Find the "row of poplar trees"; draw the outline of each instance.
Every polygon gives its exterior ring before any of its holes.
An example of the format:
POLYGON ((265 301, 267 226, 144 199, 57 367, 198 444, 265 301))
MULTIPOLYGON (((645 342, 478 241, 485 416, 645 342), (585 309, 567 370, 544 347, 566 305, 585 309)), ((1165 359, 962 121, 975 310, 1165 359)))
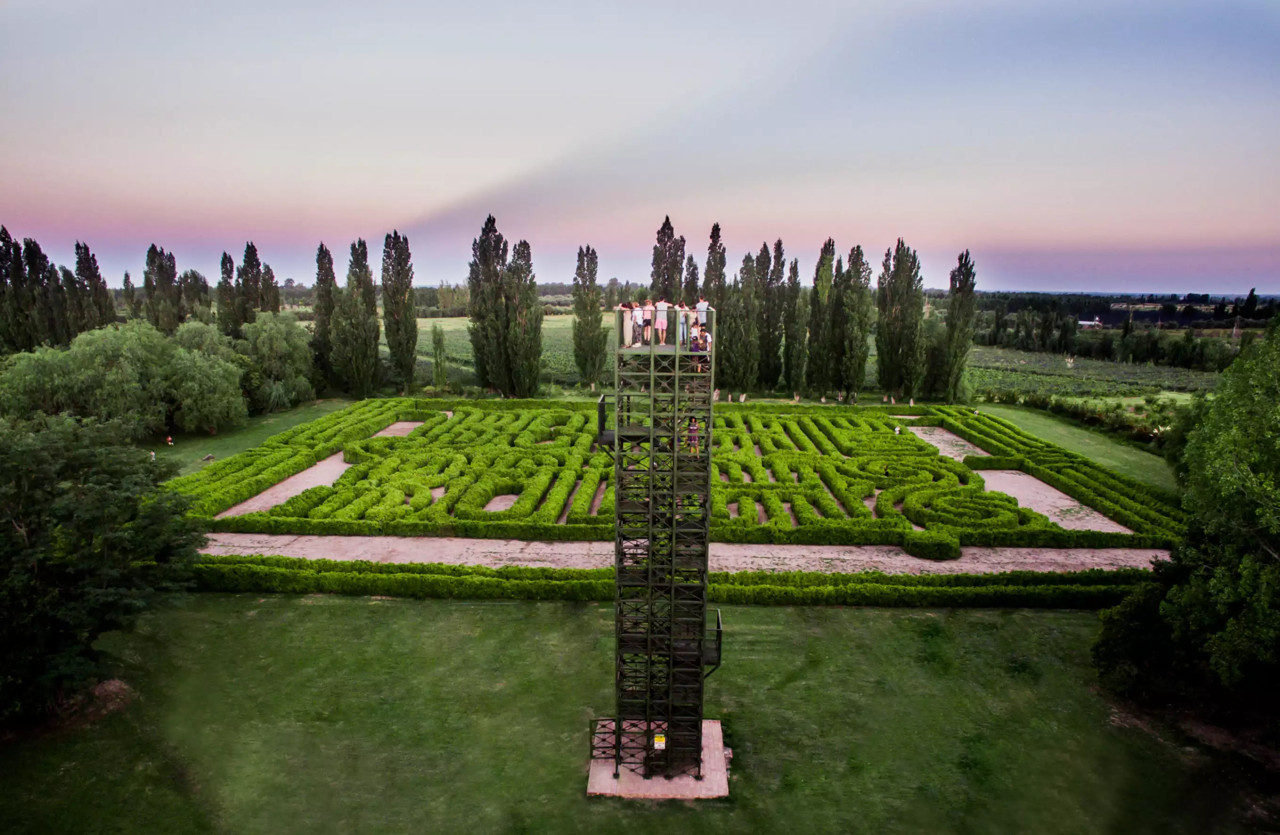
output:
POLYGON ((396 231, 385 236, 381 280, 382 316, 379 322, 378 293, 369 264, 368 245, 360 238, 351 244, 345 289, 337 284, 332 254, 324 243, 319 244, 316 257, 317 265, 313 346, 319 370, 330 383, 362 398, 373 394, 387 375, 402 393, 407 393, 413 384, 418 334, 413 289, 413 269, 408 237, 396 231), (385 375, 380 363, 379 346, 384 326, 391 361, 385 375))
MULTIPOLYGON (((694 256, 685 254, 686 239, 676 236, 668 216, 659 228, 653 251, 649 297, 692 306, 704 297, 716 311, 717 379, 720 387, 737 392, 782 390, 819 397, 835 394, 853 401, 865 387, 872 337, 876 346, 876 377, 881 391, 899 398, 939 397, 953 403, 967 399, 964 374, 974 329, 976 272, 968 250, 961 254, 951 275, 945 316, 927 316, 918 254, 901 240, 885 253, 876 285, 872 286, 873 271, 861 246, 854 246, 846 256, 837 254, 835 242, 829 238, 821 247, 811 287, 801 287, 798 260, 787 261, 783 241, 762 245, 758 252, 745 254, 731 281, 726 279, 726 252, 719 224, 713 224, 702 277, 694 256)), ((575 357, 586 381, 592 382, 579 355, 576 331, 582 321, 581 312, 575 324, 575 357)), ((594 283, 595 255, 588 247, 590 272, 594 283)), ((579 252, 579 274, 583 274, 584 252, 579 252)), ((575 313, 579 280, 575 277, 575 313)))
POLYGON ((66 346, 78 334, 115 321, 116 313, 112 296, 100 272, 96 258, 84 243, 75 243, 76 264, 75 271, 54 265, 34 239, 15 240, 4 226, 0 226, 0 354, 32 350, 41 345, 66 346))
POLYGON ((473 257, 469 266, 468 280, 469 298, 468 310, 469 322, 468 331, 473 353, 475 371, 479 384, 509 397, 532 397, 539 390, 541 371, 543 306, 538 298, 530 245, 522 239, 512 247, 498 230, 495 218, 490 214, 472 245, 473 257))

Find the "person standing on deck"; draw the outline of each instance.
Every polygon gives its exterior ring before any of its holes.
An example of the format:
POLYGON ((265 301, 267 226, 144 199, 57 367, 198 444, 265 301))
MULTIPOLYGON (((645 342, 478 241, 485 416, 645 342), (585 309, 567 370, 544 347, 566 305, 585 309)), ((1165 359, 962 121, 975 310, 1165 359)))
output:
POLYGON ((631 303, 623 303, 618 308, 621 312, 621 322, 620 345, 625 348, 631 346, 633 333, 631 303))
POLYGON ((655 308, 652 299, 646 299, 644 303, 644 340, 645 344, 652 344, 653 330, 653 323, 655 308))
POLYGON ((631 303, 632 325, 632 343, 630 347, 639 347, 644 335, 644 319, 642 307, 639 303, 631 303))
POLYGON ((655 326, 657 333, 658 344, 665 346, 665 341, 668 324, 668 310, 670 306, 668 302, 664 299, 660 298, 655 305, 655 326))
POLYGON ((680 345, 684 346, 688 346, 690 310, 682 301, 675 306, 678 325, 678 340, 680 345))

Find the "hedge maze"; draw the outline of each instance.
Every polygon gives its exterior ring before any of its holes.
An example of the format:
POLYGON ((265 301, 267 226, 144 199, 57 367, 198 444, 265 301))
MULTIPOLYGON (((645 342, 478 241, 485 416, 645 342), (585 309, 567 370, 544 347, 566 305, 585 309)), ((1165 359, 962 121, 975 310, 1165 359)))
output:
MULTIPOLYGON (((1176 499, 1113 473, 1023 432, 1003 420, 952 407, 895 407, 893 415, 916 414, 915 423, 944 427, 992 454, 956 462, 900 427, 903 421, 878 408, 731 406, 717 408, 712 461, 712 539, 731 543, 898 544, 917 556, 939 559, 956 557, 960 544, 1077 547, 1167 547, 1177 537, 1184 520, 1176 499), (1003 494, 983 491, 982 469, 1022 469, 1133 530, 1132 534, 1066 530, 1003 494)), ((214 530, 264 533, 488 537, 532 540, 613 539, 612 455, 596 448, 594 405, 530 401, 440 401, 403 399, 368 400, 270 438, 263 445, 169 483, 193 499, 192 514, 207 518, 214 530), (351 467, 331 486, 316 486, 269 510, 221 518, 216 515, 338 452, 351 467), (396 420, 422 422, 405 437, 371 437, 396 420), (486 509, 497 496, 516 497, 505 509, 486 509)))

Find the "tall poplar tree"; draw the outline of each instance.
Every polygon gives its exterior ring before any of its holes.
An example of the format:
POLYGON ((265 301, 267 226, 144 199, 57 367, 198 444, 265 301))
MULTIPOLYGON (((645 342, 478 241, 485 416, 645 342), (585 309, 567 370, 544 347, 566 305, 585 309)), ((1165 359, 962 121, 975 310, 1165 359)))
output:
POLYGON ((917 254, 899 238, 895 248, 886 252, 877 289, 878 318, 876 328, 878 375, 880 386, 883 390, 898 397, 915 397, 924 376, 925 346, 923 317, 924 299, 923 284, 917 254))
POLYGON ((152 325, 167 335, 173 335, 181 321, 181 293, 178 281, 175 256, 152 244, 147 253, 144 274, 144 282, 147 316, 152 325))
POLYGON ((96 258, 86 244, 77 241, 75 245, 76 265, 76 274, 79 281, 87 288, 89 296, 85 309, 87 329, 100 327, 115 321, 115 310, 110 291, 100 271, 96 258))
POLYGON ((139 318, 141 314, 142 303, 137 294, 136 288, 132 282, 130 274, 127 270, 124 275, 122 287, 122 299, 125 305, 128 318, 139 318))
POLYGON ((251 241, 246 244, 241 266, 237 269, 236 282, 238 318, 240 326, 255 321, 257 312, 260 308, 260 298, 262 283, 262 264, 255 244, 251 241))
POLYGON ((658 230, 652 257, 650 295, 656 301, 661 299, 674 303, 680 301, 682 289, 682 274, 685 258, 685 238, 676 236, 668 215, 658 230))
POLYGON ((976 306, 975 290, 976 284, 976 271, 968 249, 958 256, 957 266, 950 273, 948 308, 946 323, 946 367, 944 396, 949 403, 963 402, 968 399, 969 393, 965 378, 968 358, 973 341, 976 306))
POLYGON ((844 270, 840 289, 841 323, 839 331, 833 335, 833 344, 837 339, 840 343, 838 348, 840 365, 837 371, 836 389, 848 393, 850 402, 855 401, 865 381, 866 366, 870 350, 869 346, 873 317, 873 305, 870 286, 872 273, 861 246, 856 246, 849 252, 849 261, 844 270))
POLYGON ((263 263, 261 282, 259 294, 259 304, 258 309, 262 312, 279 313, 281 304, 280 289, 273 270, 270 265, 263 263))
POLYGON ((608 331, 603 325, 603 314, 601 304, 601 289, 597 281, 598 259, 596 251, 591 246, 579 247, 573 285, 574 319, 572 325, 575 362, 582 380, 590 385, 593 391, 603 375, 606 363, 608 331))
POLYGON ((703 293, 712 307, 718 309, 725 304, 726 280, 726 251, 721 239, 721 232, 719 223, 714 223, 711 231, 706 264, 703 277, 703 293))
POLYGON ((740 295, 743 322, 741 342, 719 344, 720 348, 740 354, 742 379, 739 384, 740 390, 757 389, 759 385, 759 367, 760 357, 759 326, 761 299, 761 282, 754 257, 749 254, 744 256, 735 287, 740 295))
POLYGON ((778 239, 774 244, 771 258, 767 245, 763 246, 756 261, 756 268, 760 287, 759 322, 759 360, 758 377, 761 388, 771 391, 776 389, 782 376, 783 366, 782 349, 784 334, 784 322, 785 288, 784 284, 785 254, 782 240, 778 239))
POLYGON ((829 349, 830 313, 835 255, 835 243, 830 237, 823 245, 815 268, 814 285, 810 295, 810 304, 808 334, 808 355, 806 367, 806 382, 812 393, 823 397, 831 389, 833 369, 826 354, 829 349))
POLYGON ((413 290, 413 270, 408 238, 395 231, 385 237, 382 265, 382 292, 384 325, 392 367, 403 393, 407 394, 413 382, 413 374, 416 363, 417 336, 416 309, 413 290))
POLYGON ((220 278, 216 291, 217 322, 219 330, 228 337, 238 338, 241 324, 238 302, 234 280, 235 265, 231 256, 224 250, 220 263, 220 278))
POLYGON ((699 271, 697 263, 692 254, 686 257, 682 302, 690 308, 695 306, 699 300, 700 291, 699 282, 699 271))
POLYGON ((507 360, 511 388, 504 393, 512 397, 524 398, 536 395, 540 385, 542 350, 542 323, 544 315, 543 307, 537 295, 536 277, 533 268, 530 245, 522 239, 512 248, 512 257, 504 272, 503 285, 507 300, 507 360))
POLYGON ((538 298, 530 247, 526 241, 520 241, 514 248, 508 263, 508 243, 498 231, 495 218, 488 216, 479 238, 473 240, 473 255, 468 278, 470 324, 469 329, 478 378, 482 384, 496 389, 506 396, 527 397, 536 393, 540 382, 541 360, 541 332, 543 308, 538 298))
POLYGON ((322 374, 327 378, 332 374, 331 352, 332 348, 331 324, 335 308, 335 293, 337 289, 332 255, 323 242, 318 245, 316 257, 317 268, 312 345, 316 363, 322 374))
POLYGON ((358 398, 365 398, 376 390, 378 379, 378 321, 376 315, 370 315, 363 303, 360 287, 349 281, 345 290, 335 290, 335 308, 331 323, 331 360, 335 375, 346 389, 358 398))
POLYGON ((802 297, 799 275, 798 260, 794 259, 790 262, 784 300, 784 353, 783 372, 787 390, 796 394, 805 388, 806 330, 806 319, 801 305, 802 297))
POLYGON ((479 237, 473 240, 473 258, 469 265, 468 284, 468 314, 470 321, 468 328, 477 380, 481 386, 503 390, 508 386, 505 364, 505 304, 502 288, 502 279, 508 257, 508 244, 497 228, 495 218, 491 215, 486 218, 479 237))
POLYGON ((16 305, 14 285, 11 275, 15 244, 7 228, 0 224, 0 355, 18 351, 17 338, 14 332, 13 312, 16 305))

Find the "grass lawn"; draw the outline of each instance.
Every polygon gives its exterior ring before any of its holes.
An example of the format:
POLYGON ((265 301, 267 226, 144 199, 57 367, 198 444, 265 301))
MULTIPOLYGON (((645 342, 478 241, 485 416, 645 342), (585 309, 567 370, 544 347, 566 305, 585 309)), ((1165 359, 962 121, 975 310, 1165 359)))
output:
POLYGON ((1253 777, 1240 765, 1114 721, 1109 704, 1097 694, 1087 655, 1097 616, 1074 612, 727 608, 725 666, 709 680, 708 716, 723 718, 734 755, 728 801, 656 804, 585 798, 588 719, 610 709, 612 607, 593 604, 414 601, 314 596, 201 595, 145 618, 137 633, 103 640, 139 697, 129 708, 90 727, 0 747, 0 831, 7 832, 794 832, 1239 832, 1239 797, 1253 777))
POLYGON ((179 475, 186 475, 201 469, 206 463, 201 459, 212 453, 217 461, 256 446, 270 436, 328 414, 350 405, 353 400, 336 398, 317 401, 285 411, 249 418, 243 426, 219 435, 179 435, 174 437, 174 447, 169 447, 162 442, 144 445, 144 448, 155 449, 158 457, 176 462, 180 467, 179 475))
POLYGON ((1041 411, 1011 405, 981 404, 979 408, 986 413, 1008 420, 1031 434, 1084 456, 1115 471, 1150 485, 1172 491, 1176 490, 1176 482, 1166 462, 1159 456, 1116 441, 1102 433, 1078 426, 1041 411))

